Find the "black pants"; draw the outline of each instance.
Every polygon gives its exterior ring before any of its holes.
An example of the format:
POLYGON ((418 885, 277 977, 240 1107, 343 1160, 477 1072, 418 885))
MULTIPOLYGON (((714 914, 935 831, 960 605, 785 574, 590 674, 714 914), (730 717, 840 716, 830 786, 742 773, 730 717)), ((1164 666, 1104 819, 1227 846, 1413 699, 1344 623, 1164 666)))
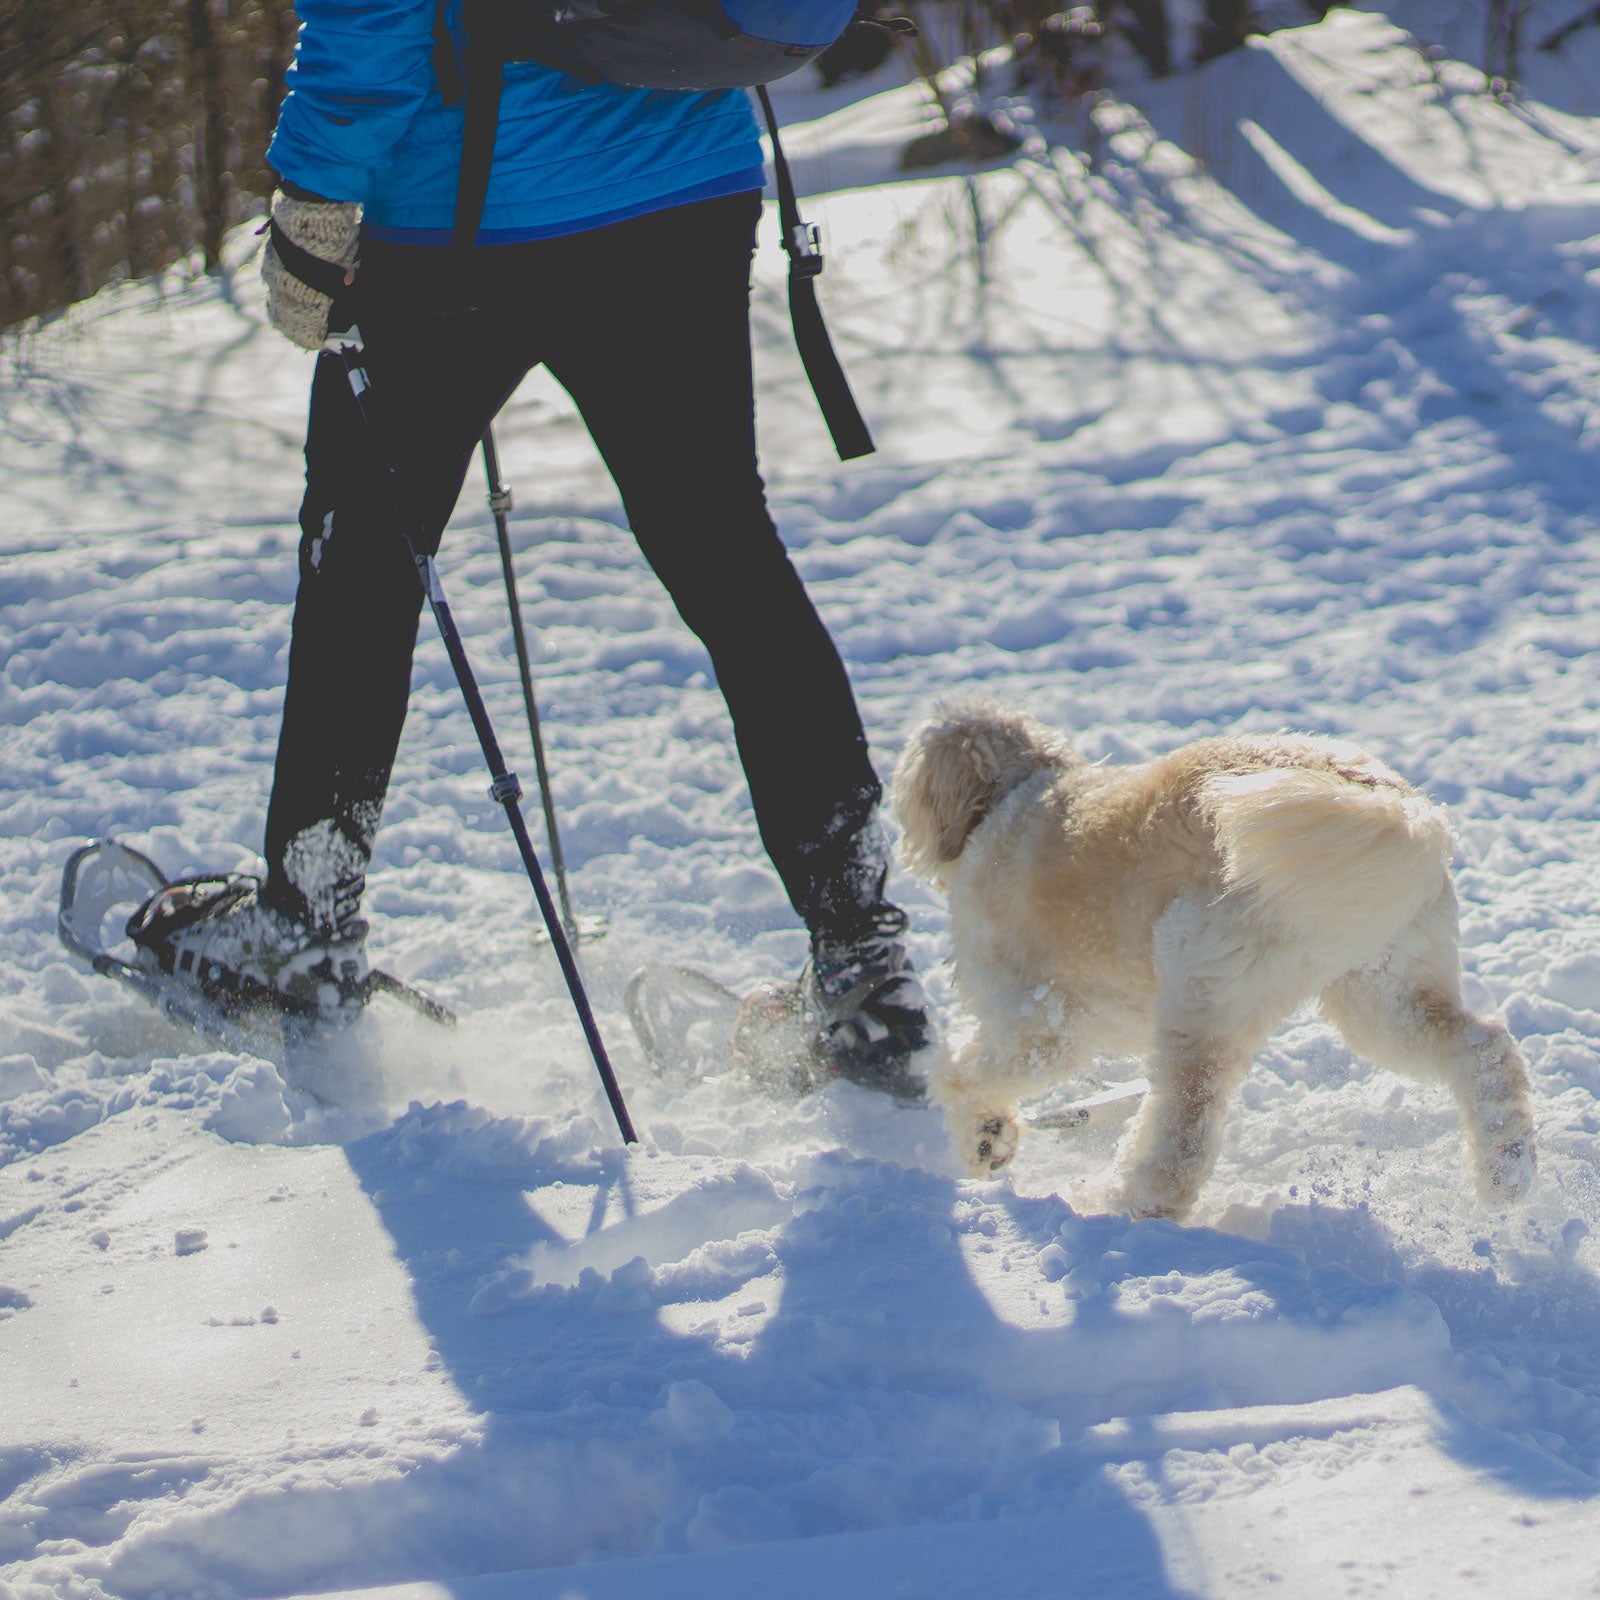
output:
MULTIPOLYGON (((688 205, 556 240, 480 249, 464 260, 451 249, 367 243, 362 255, 360 317, 380 439, 397 462, 412 530, 435 551, 479 439, 526 373, 542 361, 573 398, 617 485, 640 549, 709 653, 729 708, 762 839, 796 909, 812 931, 835 934, 868 915, 881 896, 885 866, 868 821, 881 794, 843 664, 776 535, 757 468, 748 315, 749 271, 760 197, 750 194, 688 205)), ((286 699, 265 843, 268 899, 315 929, 346 922, 358 905, 406 710, 422 591, 403 539, 386 517, 370 445, 337 358, 320 358, 311 401, 300 567, 286 699)))

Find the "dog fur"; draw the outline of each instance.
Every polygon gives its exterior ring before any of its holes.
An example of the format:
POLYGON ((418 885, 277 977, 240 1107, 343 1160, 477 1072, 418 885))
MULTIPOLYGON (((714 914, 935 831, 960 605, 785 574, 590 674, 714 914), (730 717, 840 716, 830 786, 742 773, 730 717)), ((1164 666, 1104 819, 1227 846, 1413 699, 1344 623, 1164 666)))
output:
POLYGON ((1018 1145, 1018 1102, 1084 1070, 1096 1053, 1144 1056, 1151 1088, 1118 1154, 1116 1202, 1133 1216, 1184 1216, 1216 1162, 1227 1106, 1273 1028, 1310 998, 1353 1048, 1381 1065, 1450 1087, 1458 1105, 1478 1194, 1498 1204, 1524 1193, 1536 1168, 1526 1066, 1504 1025, 1464 1009, 1460 988, 1457 903, 1448 873, 1454 838, 1445 812, 1357 746, 1299 736, 1206 738, 1139 766, 1090 765, 1035 719, 991 699, 968 699, 943 707, 914 733, 897 766, 893 788, 906 864, 947 893, 958 989, 979 1025, 973 1042, 937 1070, 931 1091, 970 1170, 985 1177, 1007 1163, 1018 1145))

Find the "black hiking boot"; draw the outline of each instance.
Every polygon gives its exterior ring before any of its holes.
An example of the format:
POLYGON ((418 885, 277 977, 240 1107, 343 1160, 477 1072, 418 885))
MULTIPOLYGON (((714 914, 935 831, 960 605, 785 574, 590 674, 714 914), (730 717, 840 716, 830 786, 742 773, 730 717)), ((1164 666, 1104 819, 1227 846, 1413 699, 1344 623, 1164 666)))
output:
POLYGON ((885 906, 864 931, 846 938, 814 937, 811 957, 800 979, 800 1001, 816 1032, 816 1046, 831 1074, 905 1101, 919 1102, 926 1098, 926 1078, 940 1048, 940 1038, 924 988, 901 941, 907 918, 898 908, 885 906))

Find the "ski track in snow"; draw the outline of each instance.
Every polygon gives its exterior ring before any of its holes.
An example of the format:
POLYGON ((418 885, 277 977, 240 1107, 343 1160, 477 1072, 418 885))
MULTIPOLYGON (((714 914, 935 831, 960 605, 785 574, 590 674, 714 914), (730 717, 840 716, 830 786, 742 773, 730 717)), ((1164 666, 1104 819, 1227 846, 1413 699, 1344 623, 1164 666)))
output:
MULTIPOLYGON (((924 113, 916 90, 785 91, 795 168, 827 230, 829 315, 882 453, 845 469, 833 463, 787 334, 777 250, 763 251, 756 308, 764 454, 780 526, 851 667, 882 769, 937 697, 978 682, 1066 729, 1092 758, 1136 760, 1230 727, 1350 736, 1453 808, 1470 1001, 1503 1011, 1534 1072, 1542 1172, 1526 1206, 1496 1213, 1473 1202, 1447 1096, 1369 1067, 1313 1018, 1297 1018, 1259 1057, 1191 1227, 1105 1216, 1095 1200, 1118 1130, 1030 1136, 1005 1182, 959 1179, 937 1119, 840 1085, 795 1106, 759 1101, 728 1077, 686 1088, 653 1081, 627 1036, 620 990, 642 961, 688 960, 739 983, 798 968, 804 945, 759 847, 709 665, 645 570, 569 403, 536 374, 498 430, 574 900, 610 925, 583 960, 645 1144, 620 1151, 487 780, 441 649, 428 633, 369 900, 377 952, 463 1013, 454 1036, 380 1005, 308 1084, 267 1061, 208 1049, 66 961, 53 932, 60 867, 75 840, 117 831, 175 872, 251 865, 271 772, 294 578, 299 437, 308 371, 264 326, 257 280, 128 286, 0 344, 0 950, 0 1592, 21 1600, 387 1592, 393 1599, 738 1594, 1225 1596, 1595 1592, 1599 1450, 1600 869, 1600 546, 1595 539, 1600 159, 1595 45, 1539 62, 1552 102, 1496 103, 1474 73, 1367 12, 1288 32, 1096 112, 1095 164, 1037 140, 1004 167, 896 180, 893 157, 924 113)), ((514 765, 526 741, 492 529, 475 475, 443 549, 444 579, 514 765)), ((906 880, 917 954, 959 1037, 938 898, 906 880)), ((1450 42, 1453 11, 1407 10, 1416 39, 1450 42)))

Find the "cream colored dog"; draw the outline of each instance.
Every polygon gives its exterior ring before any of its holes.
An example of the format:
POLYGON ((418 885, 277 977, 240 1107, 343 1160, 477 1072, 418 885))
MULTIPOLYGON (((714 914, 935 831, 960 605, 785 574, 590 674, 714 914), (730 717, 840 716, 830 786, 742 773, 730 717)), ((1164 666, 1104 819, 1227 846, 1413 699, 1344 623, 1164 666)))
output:
POLYGON ((946 890, 959 991, 979 1022, 975 1040, 937 1072, 931 1093, 944 1109, 957 1150, 979 1176, 1003 1167, 1017 1149, 1019 1101, 1085 1069, 1096 1052, 1145 1056, 1151 1089, 1118 1157, 1119 1202, 1134 1216, 1183 1216, 1215 1164, 1226 1109, 1262 1043, 1287 1015, 1313 996, 1352 1046, 1380 1064, 1448 1085, 1458 1103, 1479 1196, 1500 1203, 1525 1192, 1535 1168, 1526 1066, 1503 1024, 1467 1012, 1461 1000, 1456 899, 1448 876, 1453 836, 1445 813, 1370 755, 1351 745, 1297 736, 1207 738, 1143 765, 1090 765, 1034 719, 988 699, 951 704, 916 731, 898 764, 893 787, 907 865, 946 890))

